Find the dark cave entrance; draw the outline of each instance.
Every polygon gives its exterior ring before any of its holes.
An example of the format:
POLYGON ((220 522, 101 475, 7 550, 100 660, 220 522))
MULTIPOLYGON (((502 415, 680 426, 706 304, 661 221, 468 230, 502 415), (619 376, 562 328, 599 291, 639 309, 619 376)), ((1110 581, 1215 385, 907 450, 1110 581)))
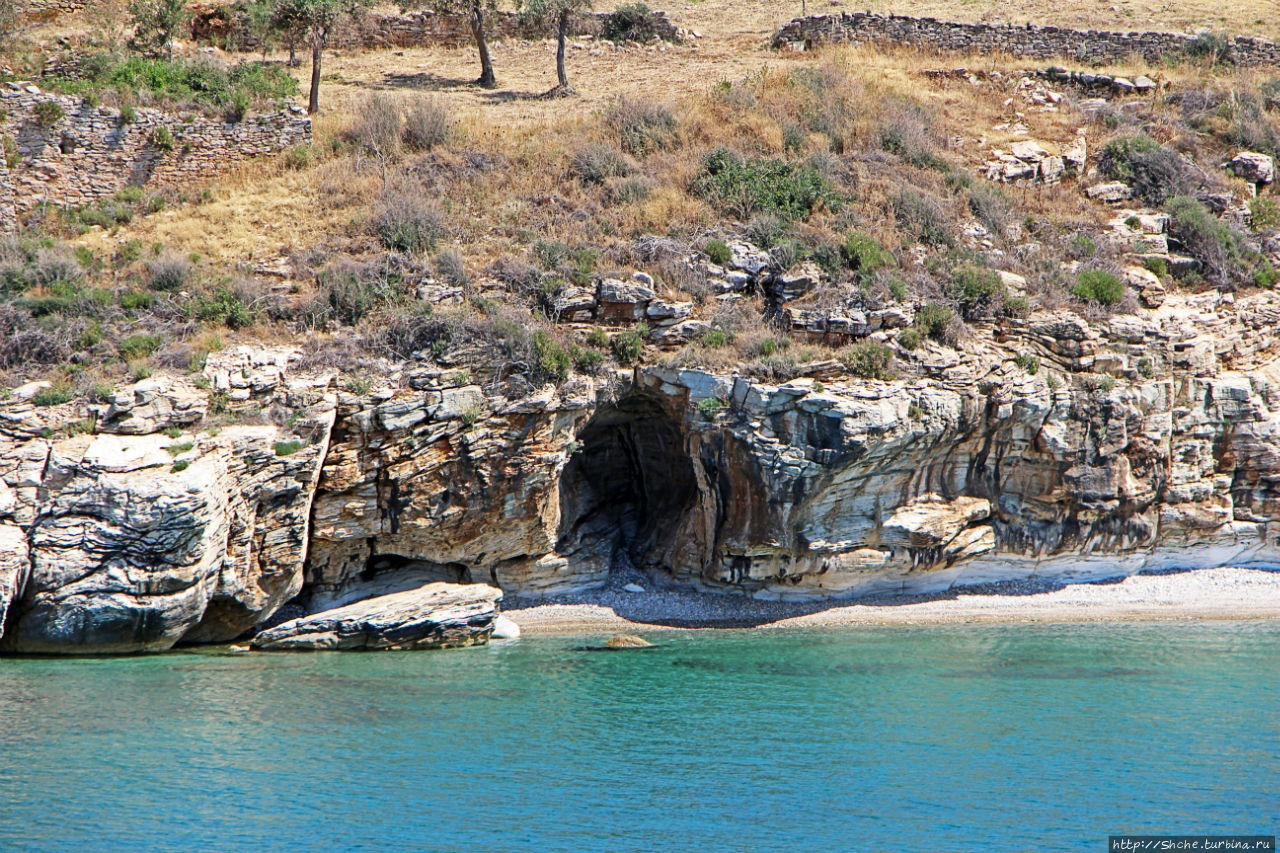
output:
POLYGON ((694 466, 688 454, 681 426, 662 405, 662 398, 649 392, 635 392, 598 411, 578 436, 579 447, 568 462, 561 480, 561 521, 558 551, 587 559, 609 560, 611 577, 633 567, 653 578, 655 571, 671 573, 668 557, 687 513, 695 506, 698 490, 694 466))

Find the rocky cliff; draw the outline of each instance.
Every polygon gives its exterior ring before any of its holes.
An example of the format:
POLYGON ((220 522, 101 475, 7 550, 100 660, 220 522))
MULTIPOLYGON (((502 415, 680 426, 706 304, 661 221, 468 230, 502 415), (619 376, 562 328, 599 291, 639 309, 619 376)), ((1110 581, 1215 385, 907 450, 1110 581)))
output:
POLYGON ((178 642, 226 642, 265 624, 441 582, 484 582, 532 598, 599 586, 622 557, 662 583, 771 598, 833 598, 888 591, 921 591, 1011 577, 1098 578, 1149 569, 1280 564, 1280 367, 1272 360, 1280 299, 1268 291, 1240 298, 1215 293, 1171 296, 1158 308, 1089 321, 1072 313, 1045 313, 980 325, 958 350, 927 340, 909 375, 888 381, 854 379, 836 362, 811 363, 804 377, 780 385, 674 366, 644 366, 624 375, 572 376, 561 384, 518 390, 497 375, 409 363, 388 366, 383 383, 358 394, 340 387, 333 376, 299 371, 294 350, 236 350, 211 356, 202 377, 146 379, 102 404, 33 405, 38 386, 23 387, 0 406, 0 606, 5 650, 21 652, 104 652, 164 649, 178 642))

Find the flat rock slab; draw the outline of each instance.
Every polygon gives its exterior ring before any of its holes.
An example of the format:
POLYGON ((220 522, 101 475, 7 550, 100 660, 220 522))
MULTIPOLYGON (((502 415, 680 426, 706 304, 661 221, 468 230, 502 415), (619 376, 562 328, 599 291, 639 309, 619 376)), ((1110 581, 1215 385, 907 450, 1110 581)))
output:
POLYGON ((437 582, 415 589, 372 598, 284 623, 259 634, 252 640, 252 647, 263 650, 348 650, 455 648, 486 643, 493 631, 498 612, 497 603, 502 597, 501 589, 482 584, 454 584, 437 582))

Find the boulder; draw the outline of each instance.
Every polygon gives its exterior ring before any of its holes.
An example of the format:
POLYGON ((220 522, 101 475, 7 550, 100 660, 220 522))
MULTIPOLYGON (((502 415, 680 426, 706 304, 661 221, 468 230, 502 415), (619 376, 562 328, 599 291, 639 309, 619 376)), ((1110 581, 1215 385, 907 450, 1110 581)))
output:
POLYGON ((131 387, 115 394, 98 427, 99 431, 128 435, 145 435, 160 432, 171 427, 188 428, 204 419, 208 407, 207 396, 187 380, 168 377, 153 377, 138 382, 131 387))
POLYGON ((264 650, 368 650, 454 648, 486 643, 494 631, 498 613, 497 603, 502 597, 501 589, 483 584, 432 583, 421 588, 368 599, 342 607, 292 620, 259 633, 252 641, 251 647, 264 650))
POLYGON ((571 286, 560 292, 555 298, 553 304, 553 311, 558 319, 571 322, 589 321, 594 316, 596 308, 596 293, 589 289, 571 286))
MULTIPOLYGON (((229 641, 266 618, 300 590, 308 538, 310 509, 326 441, 311 443, 283 455, 275 448, 288 434, 270 426, 234 426, 178 452, 166 436, 78 436, 51 444, 38 486, 39 513, 28 517, 20 504, 14 517, 30 518, 26 541, 28 569, 19 594, 13 601, 2 643, 5 650, 28 653, 118 653, 165 650, 180 640, 199 642, 229 641)), ((13 491, 21 504, 32 497, 21 470, 15 472, 13 491)), ((17 554, 19 549, 0 543, 0 553, 17 554)), ((13 585, 0 577, 0 587, 13 585)))
POLYGON ((618 279, 606 278, 599 282, 596 297, 598 319, 605 322, 631 322, 644 318, 648 304, 654 300, 656 295, 654 290, 636 282, 624 282, 618 279))
POLYGON ((817 286, 822 280, 822 271, 817 265, 809 262, 799 264, 783 274, 774 276, 768 289, 775 300, 785 302, 799 298, 817 286))
POLYGON ((1243 152, 1236 155, 1226 166, 1238 177, 1255 184, 1268 184, 1273 182, 1275 178, 1275 168, 1273 158, 1264 154, 1253 152, 1243 152))
POLYGON ((1084 191, 1088 198, 1108 203, 1113 203, 1129 199, 1131 195, 1131 188, 1122 182, 1112 181, 1091 186, 1084 191))

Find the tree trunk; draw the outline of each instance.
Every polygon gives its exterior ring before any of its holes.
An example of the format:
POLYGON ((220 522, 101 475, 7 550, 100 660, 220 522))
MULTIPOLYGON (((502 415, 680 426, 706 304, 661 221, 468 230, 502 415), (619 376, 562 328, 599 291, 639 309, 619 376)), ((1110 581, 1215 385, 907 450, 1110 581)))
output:
POLYGON ((572 92, 567 77, 565 66, 565 52, 570 16, 570 10, 566 7, 561 9, 558 24, 558 39, 556 59, 558 83, 557 88, 566 94, 572 92))
POLYGON ((294 35, 290 35, 287 44, 289 53, 288 66, 294 68, 300 64, 297 55, 297 37, 294 35))
POLYGON ((308 113, 313 115, 319 112, 319 96, 322 67, 322 54, 325 38, 323 32, 312 32, 312 70, 310 84, 308 113))
POLYGON ((488 47, 484 29, 483 6, 484 0, 471 0, 471 29, 478 51, 481 64, 481 75, 477 82, 483 88, 496 88, 497 84, 488 47))

